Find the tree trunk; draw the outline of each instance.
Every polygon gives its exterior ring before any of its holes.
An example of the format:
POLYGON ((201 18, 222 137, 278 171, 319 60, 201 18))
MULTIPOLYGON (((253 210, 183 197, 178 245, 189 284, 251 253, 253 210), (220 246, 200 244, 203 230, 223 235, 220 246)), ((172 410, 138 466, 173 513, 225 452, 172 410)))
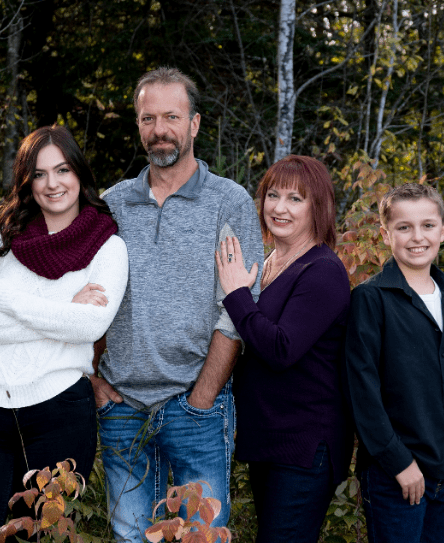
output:
POLYGON ((19 142, 18 115, 18 64, 20 60, 20 46, 23 28, 23 20, 19 15, 14 22, 9 28, 7 58, 7 70, 9 77, 9 82, 7 94, 7 99, 8 105, 6 113, 5 143, 4 148, 3 179, 3 189, 8 190, 12 182, 12 167, 18 147, 19 142))
POLYGON ((279 28, 278 63, 278 114, 274 160, 275 162, 291 153, 295 103, 295 99, 293 69, 293 45, 295 32, 296 10, 296 0, 281 0, 279 28))

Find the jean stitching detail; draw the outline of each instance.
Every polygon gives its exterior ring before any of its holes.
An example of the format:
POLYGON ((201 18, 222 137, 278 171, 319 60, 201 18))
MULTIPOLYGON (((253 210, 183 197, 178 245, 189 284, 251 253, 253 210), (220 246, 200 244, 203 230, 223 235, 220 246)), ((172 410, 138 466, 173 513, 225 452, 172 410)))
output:
POLYGON ((227 409, 224 410, 224 414, 223 418, 224 422, 224 438, 225 442, 226 462, 226 486, 227 506, 230 502, 230 479, 231 457, 230 446, 229 423, 229 415, 228 402, 223 402, 227 404, 227 409))
MULTIPOLYGON (((160 501, 161 497, 161 458, 159 446, 155 445, 155 481, 155 500, 156 504, 160 501)), ((159 420, 155 431, 158 432, 163 424, 165 408, 163 405, 158 411, 155 417, 159 420)), ((154 428, 154 419, 152 422, 154 428)))

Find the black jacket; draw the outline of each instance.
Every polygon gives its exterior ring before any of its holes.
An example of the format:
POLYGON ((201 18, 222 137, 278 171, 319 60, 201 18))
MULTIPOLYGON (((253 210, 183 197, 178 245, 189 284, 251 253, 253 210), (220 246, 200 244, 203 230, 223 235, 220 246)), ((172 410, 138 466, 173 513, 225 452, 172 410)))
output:
MULTIPOLYGON (((382 271, 354 289, 351 300, 351 308, 347 330, 346 351, 345 359, 347 387, 359 438, 358 466, 364 467, 375 460, 391 475, 395 476, 409 466, 414 457, 424 474, 437 478, 444 478, 444 337, 436 322, 417 293, 410 287, 393 257, 385 265, 382 271)), ((430 273, 442 292, 444 291, 444 274, 433 265, 430 273)))

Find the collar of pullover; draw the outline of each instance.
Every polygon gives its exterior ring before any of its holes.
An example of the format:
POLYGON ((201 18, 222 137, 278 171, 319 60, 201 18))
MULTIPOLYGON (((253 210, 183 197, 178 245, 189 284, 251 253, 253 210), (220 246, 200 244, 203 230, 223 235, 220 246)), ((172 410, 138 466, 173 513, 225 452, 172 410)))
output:
MULTIPOLYGON (((200 195, 203 183, 208 171, 208 165, 203 161, 197 159, 198 167, 196 171, 185 184, 180 187, 172 196, 177 196, 189 199, 195 199, 200 195)), ((149 165, 142 170, 137 178, 131 193, 127 196, 126 201, 131 204, 138 204, 151 203, 156 204, 156 201, 150 197, 150 189, 148 181, 149 169, 149 165)))

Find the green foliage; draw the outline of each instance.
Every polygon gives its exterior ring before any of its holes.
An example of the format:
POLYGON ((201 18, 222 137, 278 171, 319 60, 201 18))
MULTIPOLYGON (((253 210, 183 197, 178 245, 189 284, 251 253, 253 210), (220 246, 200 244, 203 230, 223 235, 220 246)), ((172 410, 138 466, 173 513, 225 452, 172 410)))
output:
POLYGON ((232 466, 230 490, 231 496, 231 511, 230 520, 228 525, 235 541, 246 543, 254 543, 257 531, 257 521, 248 473, 248 464, 239 462, 233 458, 232 466))
MULTIPOLYGON (((7 122, 15 123, 19 138, 38 126, 58 121, 69 126, 90 161, 101 188, 106 188, 123 178, 135 176, 146 163, 146 156, 139 142, 131 96, 138 78, 147 70, 162 64, 177 66, 195 79, 203 94, 201 130, 196 142, 196 155, 227 176, 240 180, 253 195, 258 180, 273 160, 277 104, 276 66, 279 0, 195 0, 175 1, 122 0, 118 2, 50 0, 0 1, 0 72, 0 164, 7 139, 7 122), (10 23, 18 13, 23 21, 17 82, 11 86, 11 69, 7 66, 10 23), (15 105, 13 120, 6 117, 11 105, 15 105)), ((403 0, 397 20, 399 27, 395 34, 393 2, 373 3, 371 10, 364 1, 338 0, 314 6, 312 2, 302 0, 296 4, 296 27, 294 43, 294 80, 297 97, 292 144, 293 153, 316 156, 326 163, 336 178, 344 167, 366 156, 383 162, 389 185, 422 177, 440 178, 444 145, 443 115, 444 49, 444 5, 433 0, 425 4, 412 0, 403 0), (382 145, 377 154, 375 140, 382 145), (330 71, 343 62, 341 69, 330 71)), ((353 190, 338 182, 336 192, 342 211, 353 201, 353 190)))
POLYGON ((354 472, 355 466, 355 455, 350 467, 348 479, 339 485, 336 490, 327 512, 321 531, 320 542, 331 543, 367 543, 365 520, 362 507, 362 503, 358 481, 354 472))

